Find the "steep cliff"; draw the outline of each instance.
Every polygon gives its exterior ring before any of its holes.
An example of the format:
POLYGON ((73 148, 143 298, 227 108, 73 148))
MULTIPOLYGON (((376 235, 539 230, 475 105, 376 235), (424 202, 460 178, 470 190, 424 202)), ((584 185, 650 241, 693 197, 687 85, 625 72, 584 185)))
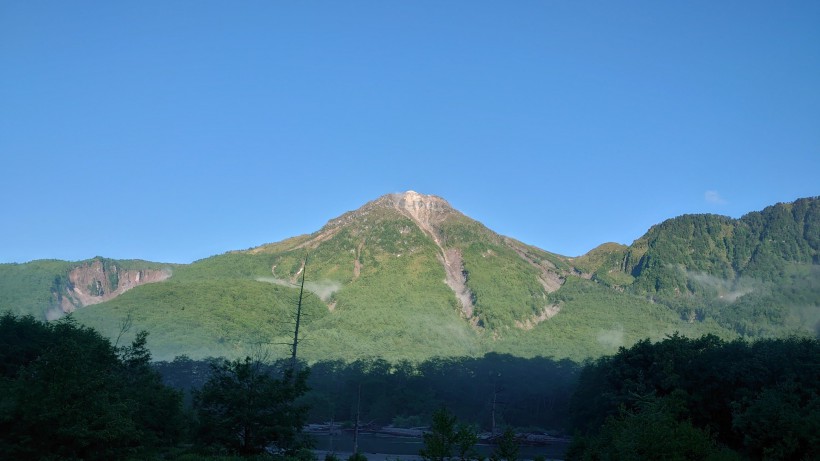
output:
POLYGON ((52 318, 71 312, 79 308, 104 302, 110 300, 135 287, 149 283, 164 281, 172 275, 169 269, 125 269, 117 261, 101 258, 96 258, 80 264, 69 271, 66 284, 57 279, 52 287, 53 310, 48 315, 52 318))

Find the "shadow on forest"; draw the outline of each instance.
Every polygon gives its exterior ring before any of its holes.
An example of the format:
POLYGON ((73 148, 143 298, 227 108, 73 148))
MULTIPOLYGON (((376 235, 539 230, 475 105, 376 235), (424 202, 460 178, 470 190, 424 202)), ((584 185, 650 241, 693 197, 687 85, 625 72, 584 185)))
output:
MULTIPOLYGON (((435 358, 417 364, 405 361, 391 363, 381 359, 358 360, 353 362, 329 361, 312 364, 308 382, 310 390, 304 398, 310 409, 308 420, 312 422, 354 421, 360 391, 360 422, 376 426, 393 425, 399 427, 427 426, 434 411, 444 406, 460 420, 475 424, 482 430, 506 426, 555 431, 563 430, 568 419, 569 402, 582 366, 569 360, 553 360, 541 357, 527 359, 504 354, 490 353, 481 358, 435 358)), ((181 356, 170 362, 154 363, 166 384, 184 390, 188 401, 192 391, 202 386, 210 376, 210 364, 219 359, 194 360, 181 356)), ((283 368, 285 361, 273 363, 273 368, 283 368)))

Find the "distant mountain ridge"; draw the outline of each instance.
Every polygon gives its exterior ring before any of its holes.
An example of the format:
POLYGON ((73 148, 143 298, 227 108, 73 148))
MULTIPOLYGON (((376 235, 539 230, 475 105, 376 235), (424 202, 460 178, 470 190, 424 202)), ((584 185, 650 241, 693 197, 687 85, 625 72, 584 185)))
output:
POLYGON ((787 305, 797 302, 804 305, 801 314, 816 332, 820 316, 811 307, 817 307, 820 278, 820 200, 815 197, 770 206, 761 211, 748 213, 739 219, 707 214, 685 215, 667 220, 653 227, 629 247, 611 248, 607 258, 592 262, 596 249, 585 257, 596 280, 610 285, 625 284, 633 293, 651 295, 675 307, 688 317, 711 315, 723 320, 725 325, 742 333, 763 334, 761 323, 775 323, 789 315, 787 305), (739 321, 738 316, 756 318, 753 322, 739 321), (744 315, 744 310, 750 311, 751 315, 744 315))
POLYGON ((373 357, 416 360, 437 356, 476 355, 491 351, 581 359, 607 353, 646 337, 658 338, 669 333, 768 336, 815 332, 820 322, 820 205, 817 197, 772 206, 736 219, 714 215, 685 215, 659 223, 630 245, 605 244, 576 259, 554 254, 498 234, 454 209, 444 198, 412 192, 388 194, 329 221, 317 232, 242 251, 233 251, 185 265, 95 259, 78 263, 50 261, 0 265, 0 309, 43 317, 80 308, 72 316, 112 337, 119 336, 126 318, 149 332, 156 357, 222 355, 237 356, 263 346, 283 355, 291 326, 296 290, 295 285, 304 270, 311 295, 306 301, 304 355, 311 359, 373 357))

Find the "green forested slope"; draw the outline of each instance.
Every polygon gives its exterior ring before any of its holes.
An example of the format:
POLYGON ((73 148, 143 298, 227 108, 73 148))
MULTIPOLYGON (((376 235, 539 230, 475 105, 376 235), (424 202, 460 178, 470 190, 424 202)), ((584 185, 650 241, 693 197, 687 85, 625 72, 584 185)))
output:
MULTIPOLYGON (((108 337, 116 338, 120 333, 124 322, 130 319, 133 327, 123 336, 123 340, 130 340, 133 334, 140 330, 147 330, 152 334, 151 349, 156 359, 170 359, 177 355, 184 354, 194 357, 219 356, 233 357, 251 353, 262 348, 272 347, 284 356, 288 350, 285 344, 291 339, 296 297, 292 289, 246 279, 222 279, 178 281, 172 279, 165 282, 142 286, 108 302, 83 308, 72 314, 79 321, 96 329, 108 337)), ((316 297, 308 296, 303 304, 306 326, 327 313, 326 308, 316 297)))
POLYGON ((531 330, 506 329, 502 340, 495 345, 497 351, 529 357, 540 356, 559 358, 567 357, 577 360, 615 353, 620 347, 630 345, 644 338, 660 339, 677 331, 688 336, 694 337, 710 333, 727 338, 735 337, 734 333, 720 326, 712 320, 690 323, 662 304, 652 302, 643 297, 635 296, 610 289, 598 283, 573 276, 560 290, 551 296, 560 305, 561 311, 549 320, 541 323, 531 330))
MULTIPOLYGON (((90 295, 94 287, 75 287, 70 274, 84 271, 93 272, 98 269, 96 276, 107 287, 116 289, 120 281, 120 274, 124 277, 130 271, 132 275, 141 271, 171 272, 174 265, 137 260, 114 260, 106 258, 96 257, 89 260, 73 262, 54 260, 39 260, 21 264, 0 264, 0 312, 7 311, 17 314, 30 315, 42 320, 50 320, 62 316, 66 308, 73 309, 81 306, 75 295, 75 289, 84 290, 90 295)), ((101 295, 98 287, 96 295, 101 295)), ((92 298, 99 296, 88 296, 92 298)))
POLYGON ((684 318, 694 322, 709 318, 718 322, 724 327, 742 334, 756 336, 774 336, 798 332, 816 332, 820 316, 820 199, 806 198, 794 202, 771 206, 759 212, 752 212, 737 220, 718 215, 686 215, 668 220, 654 227, 627 248, 598 248, 580 260, 598 280, 611 286, 620 285, 636 295, 647 296, 672 308, 684 318))
POLYGON ((243 251, 231 252, 183 265, 96 259, 77 263, 50 261, 0 265, 0 309, 44 318, 54 307, 59 294, 71 289, 68 274, 78 267, 119 267, 137 270, 160 269, 173 273, 169 280, 138 286, 110 300, 81 308, 72 315, 115 339, 128 319, 134 325, 121 339, 128 342, 136 330, 148 329, 155 358, 167 360, 178 354, 239 356, 265 347, 276 356, 288 355, 301 274, 308 271, 300 354, 308 360, 372 357, 419 360, 435 356, 476 356, 495 351, 524 356, 583 359, 609 353, 647 337, 657 339, 676 331, 696 337, 709 332, 721 337, 811 334, 820 319, 820 282, 818 198, 812 198, 766 208, 737 219, 712 215, 686 215, 659 223, 631 245, 605 244, 580 258, 568 259, 499 235, 434 197, 414 195, 416 209, 403 202, 407 197, 386 196, 331 221, 315 233, 243 251), (461 283, 462 297, 446 281, 461 283))
POLYGON ((0 264, 0 310, 9 311, 16 314, 30 314, 40 319, 45 319, 53 304, 54 290, 59 290, 65 285, 65 279, 73 264, 67 261, 49 260, 39 260, 23 264, 0 264))

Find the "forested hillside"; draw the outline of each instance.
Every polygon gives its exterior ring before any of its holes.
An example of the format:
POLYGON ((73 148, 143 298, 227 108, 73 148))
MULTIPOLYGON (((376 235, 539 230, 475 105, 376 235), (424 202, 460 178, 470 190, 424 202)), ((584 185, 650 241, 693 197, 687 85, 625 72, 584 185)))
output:
MULTIPOLYGON (((266 345, 278 357, 288 354, 301 276, 305 276, 302 356, 309 361, 373 358, 420 361, 435 357, 478 357, 490 352, 580 360, 610 354, 643 338, 660 339, 677 331, 692 338, 710 333, 722 338, 816 335, 820 326, 819 198, 807 198, 766 208, 737 219, 714 215, 685 215, 659 223, 629 246, 611 243, 600 246, 582 257, 570 258, 539 249, 498 234, 452 208, 443 198, 411 192, 387 195, 333 219, 315 233, 180 265, 98 258, 80 262, 48 261, 0 265, 0 309, 50 320, 70 313, 79 321, 114 339, 126 321, 151 332, 154 357, 168 361, 183 353, 195 359, 211 356, 242 357, 266 345)), ((123 340, 133 340, 133 328, 123 340)))
POLYGON ((760 212, 752 212, 737 220, 719 215, 686 215, 668 220, 651 228, 646 234, 628 247, 610 245, 595 250, 580 260, 593 271, 593 278, 607 285, 625 289, 634 294, 647 296, 674 309, 685 319, 695 323, 710 317, 724 327, 743 335, 758 336, 772 336, 803 331, 818 333, 820 326, 820 202, 816 197, 768 207, 760 212))
POLYGON ((570 406, 570 424, 577 436, 566 459, 573 460, 626 459, 735 460, 814 460, 820 455, 820 344, 816 339, 800 338, 761 340, 751 343, 740 340, 728 342, 709 336, 693 339, 674 335, 659 342, 642 341, 611 356, 601 358, 583 369, 570 406))

